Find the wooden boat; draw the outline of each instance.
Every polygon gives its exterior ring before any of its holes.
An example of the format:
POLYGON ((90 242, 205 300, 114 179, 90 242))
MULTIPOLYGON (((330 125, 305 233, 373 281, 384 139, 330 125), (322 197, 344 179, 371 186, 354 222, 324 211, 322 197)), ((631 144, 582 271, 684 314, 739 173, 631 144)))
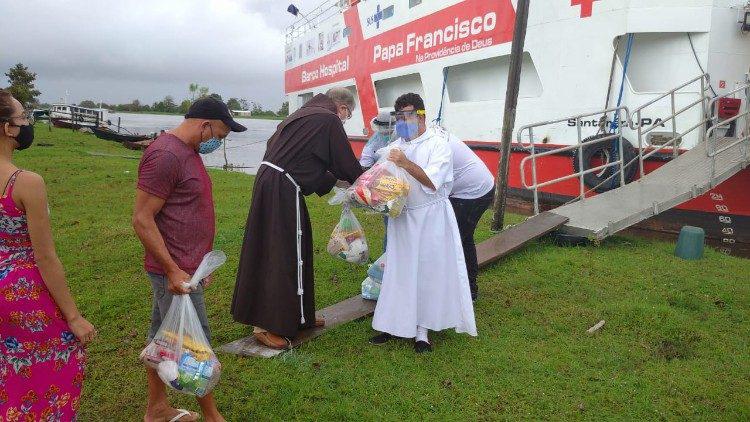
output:
POLYGON ((97 128, 93 127, 95 128, 91 128, 97 138, 107 140, 119 142, 133 142, 144 141, 151 138, 147 135, 142 135, 123 133, 119 133, 112 130, 108 128, 97 128))
POLYGON ((75 123, 73 123, 69 120, 61 118, 53 118, 49 119, 54 127, 61 128, 77 130, 82 128, 83 126, 79 124, 75 123))

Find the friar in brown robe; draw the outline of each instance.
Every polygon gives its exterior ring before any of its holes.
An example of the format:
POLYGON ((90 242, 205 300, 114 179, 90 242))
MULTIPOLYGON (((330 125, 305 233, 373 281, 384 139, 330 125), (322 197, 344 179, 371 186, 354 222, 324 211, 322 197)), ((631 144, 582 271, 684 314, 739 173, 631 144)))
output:
POLYGON ((273 165, 262 164, 256 176, 252 201, 246 227, 231 310, 234 320, 255 327, 254 333, 258 340, 270 347, 283 348, 288 347, 288 339, 296 336, 299 330, 316 325, 315 312, 312 229, 304 197, 315 193, 321 196, 330 192, 339 179, 353 184, 363 171, 350 146, 342 121, 350 117, 355 103, 351 92, 343 88, 334 88, 326 94, 317 95, 281 123, 268 143, 264 161, 273 165), (301 246, 303 295, 300 301, 298 285, 296 188, 294 182, 300 187, 301 246), (305 312, 303 325, 301 307, 305 312), (293 182, 286 175, 292 176, 293 182))

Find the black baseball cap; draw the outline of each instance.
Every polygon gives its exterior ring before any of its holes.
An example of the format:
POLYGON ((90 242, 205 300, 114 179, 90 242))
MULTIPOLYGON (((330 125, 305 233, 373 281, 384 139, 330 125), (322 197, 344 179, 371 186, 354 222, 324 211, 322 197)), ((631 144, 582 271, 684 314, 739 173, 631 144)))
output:
POLYGON ((234 132, 243 132, 247 130, 246 127, 234 121, 226 104, 214 98, 208 97, 207 97, 196 100, 190 107, 185 117, 186 119, 191 118, 214 120, 220 120, 230 128, 234 132))

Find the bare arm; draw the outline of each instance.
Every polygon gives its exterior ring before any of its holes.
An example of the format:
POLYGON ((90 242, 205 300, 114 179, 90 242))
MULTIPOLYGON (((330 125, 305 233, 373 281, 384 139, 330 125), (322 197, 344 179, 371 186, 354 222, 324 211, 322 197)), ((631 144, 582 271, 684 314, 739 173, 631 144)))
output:
POLYGON ((177 294, 185 294, 190 291, 182 286, 182 282, 189 280, 190 276, 181 269, 177 265, 167 249, 164 239, 159 231, 155 221, 155 215, 164 207, 165 200, 137 188, 136 193, 136 201, 133 214, 132 223, 134 229, 136 233, 147 252, 154 256, 166 273, 169 283, 168 287, 171 292, 177 294))
POLYGON ((43 179, 37 174, 25 172, 18 175, 14 197, 25 211, 28 223, 28 228, 36 263, 45 284, 52 297, 75 335, 84 345, 95 337, 96 331, 93 326, 83 318, 76 305, 66 281, 63 267, 56 253, 51 231, 46 190, 43 179))
POLYGON ((393 162, 398 166, 402 168, 423 185, 429 188, 434 192, 436 189, 433 183, 422 168, 409 160, 401 150, 395 148, 391 150, 388 159, 393 162))

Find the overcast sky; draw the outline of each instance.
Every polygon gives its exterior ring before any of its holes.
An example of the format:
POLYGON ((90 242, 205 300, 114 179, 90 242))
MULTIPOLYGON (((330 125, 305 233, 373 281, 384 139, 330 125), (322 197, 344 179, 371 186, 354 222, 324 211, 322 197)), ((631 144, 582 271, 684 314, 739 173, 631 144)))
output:
MULTIPOLYGON (((230 97, 245 98, 276 110, 283 100, 284 29, 294 21, 294 17, 285 11, 290 1, 265 0, 0 0, 2 19, 0 26, 0 86, 8 86, 4 72, 19 61, 37 73, 37 87, 42 93, 40 100, 44 102, 57 102, 69 92, 68 101, 77 103, 85 99, 110 103, 125 103, 135 99, 149 104, 170 94, 178 101, 189 97, 188 85, 192 82, 207 86, 226 100, 230 97)), ((317 0, 296 0, 295 4, 303 10, 317 0)))

